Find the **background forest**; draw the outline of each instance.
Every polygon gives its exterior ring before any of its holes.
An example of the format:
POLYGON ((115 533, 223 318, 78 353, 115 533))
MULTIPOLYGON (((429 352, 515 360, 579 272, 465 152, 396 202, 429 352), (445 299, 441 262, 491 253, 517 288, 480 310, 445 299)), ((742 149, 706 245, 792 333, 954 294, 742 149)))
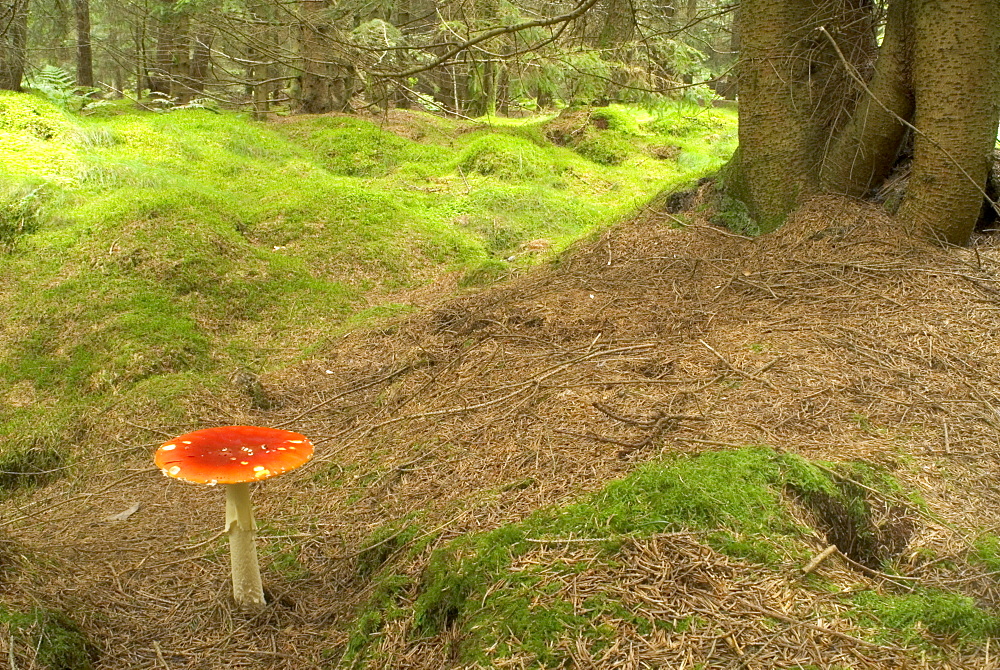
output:
MULTIPOLYGON (((690 0, 683 2, 632 2, 625 0, 588 0, 582 3, 491 0, 432 2, 421 0, 374 2, 321 0, 240 2, 205 0, 69 0, 13 0, 2 5, 8 29, 0 32, 0 88, 18 89, 20 68, 35 88, 67 83, 52 67, 70 74, 87 98, 123 96, 143 99, 146 104, 172 105, 221 103, 258 113, 291 109, 308 113, 412 107, 469 116, 535 110, 556 104, 643 101, 725 75, 733 61, 732 1, 690 0)), ((697 87, 687 95, 706 99, 705 89, 697 87)))

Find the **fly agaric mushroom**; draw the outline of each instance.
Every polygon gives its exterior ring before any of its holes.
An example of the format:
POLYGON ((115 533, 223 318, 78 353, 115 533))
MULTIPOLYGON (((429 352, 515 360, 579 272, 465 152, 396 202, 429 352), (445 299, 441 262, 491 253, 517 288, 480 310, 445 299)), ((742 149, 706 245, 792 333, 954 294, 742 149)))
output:
POLYGON ((192 483, 212 485, 226 484, 226 532, 229 536, 234 599, 239 607, 258 608, 265 604, 255 544, 255 526, 250 499, 250 483, 278 475, 301 466, 311 458, 314 448, 306 437, 294 432, 270 428, 249 426, 226 426, 195 431, 178 437, 161 445, 155 455, 155 463, 165 475, 192 483))

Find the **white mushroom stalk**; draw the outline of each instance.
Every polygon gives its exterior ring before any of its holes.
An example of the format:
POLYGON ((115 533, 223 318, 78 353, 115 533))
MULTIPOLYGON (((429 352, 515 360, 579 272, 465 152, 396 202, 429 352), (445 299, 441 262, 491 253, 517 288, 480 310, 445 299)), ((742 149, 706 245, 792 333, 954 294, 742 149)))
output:
POLYGON ((228 426, 194 431, 163 444, 155 454, 155 463, 165 475, 193 483, 213 485, 222 483, 226 488, 226 532, 229 538, 231 557, 231 571, 235 604, 242 609, 259 609, 266 605, 256 549, 256 526, 251 505, 250 483, 276 476, 300 466, 309 460, 313 453, 313 446, 305 436, 290 431, 250 426, 228 426))
POLYGON ((246 483, 226 484, 226 529, 229 539, 231 559, 231 571, 234 600, 242 608, 259 608, 264 606, 265 601, 256 548, 256 528, 251 505, 250 485, 246 483))

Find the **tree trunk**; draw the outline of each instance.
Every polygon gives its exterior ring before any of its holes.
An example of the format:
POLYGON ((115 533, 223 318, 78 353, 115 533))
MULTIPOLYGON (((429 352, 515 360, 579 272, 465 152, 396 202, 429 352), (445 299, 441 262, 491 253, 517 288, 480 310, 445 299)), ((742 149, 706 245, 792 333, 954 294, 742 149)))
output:
POLYGON ((698 0, 687 0, 685 15, 685 21, 688 25, 692 25, 696 21, 698 13, 698 0))
POLYGON ((189 77, 193 96, 205 91, 211 60, 211 45, 213 38, 213 31, 209 28, 204 26, 195 31, 194 42, 190 64, 189 77))
POLYGON ((468 83, 465 89, 464 111, 468 116, 476 117, 487 115, 492 115, 496 113, 495 68, 492 60, 488 55, 485 60, 479 61, 475 59, 475 54, 470 53, 470 66, 468 72, 468 83))
POLYGON ((189 79, 190 67, 190 17, 186 12, 178 15, 174 18, 174 28, 172 32, 172 40, 169 46, 170 51, 169 62, 170 96, 182 105, 191 101, 193 94, 189 79))
POLYGON ((763 232, 777 228, 803 195, 818 189, 813 170, 813 154, 810 112, 812 107, 803 91, 809 78, 809 62, 803 47, 813 36, 814 25, 810 20, 810 8, 804 3, 788 0, 776 3, 768 0, 744 0, 741 4, 742 50, 737 68, 740 99, 739 150, 727 168, 725 176, 726 187, 733 196, 743 201, 763 232))
POLYGON ((165 97, 169 97, 171 88, 170 83, 170 75, 174 25, 169 14, 170 10, 168 7, 157 23, 155 36, 156 44, 153 56, 154 61, 147 75, 150 94, 158 94, 165 97))
POLYGON ((14 0, 0 6, 0 90, 20 91, 26 63, 26 56, 28 0, 14 0))
POLYGON ((819 166, 830 139, 847 122, 856 103, 857 90, 840 58, 842 53, 849 68, 868 76, 874 59, 875 37, 869 0, 744 0, 740 9, 741 56, 737 68, 740 97, 739 149, 722 175, 729 194, 744 202, 763 233, 777 228, 802 197, 820 191, 819 166), (841 55, 823 35, 821 27, 837 39, 841 55))
POLYGON ((863 95, 850 119, 835 139, 821 169, 821 183, 824 190, 861 197, 882 183, 892 169, 907 127, 902 121, 911 122, 914 108, 910 74, 912 62, 912 16, 909 3, 893 2, 889 8, 885 33, 873 78, 868 84, 870 95, 863 95))
MULTIPOLYGON (((137 69, 135 73, 136 82, 137 96, 141 97, 144 90, 151 90, 149 55, 147 47, 147 34, 149 26, 148 17, 145 17, 135 24, 134 33, 134 43, 136 48, 136 52, 133 61, 136 65, 137 69)), ((124 88, 120 88, 119 91, 124 91, 124 88)))
POLYGON ((914 124, 919 131, 914 137, 914 155, 910 181, 898 216, 914 225, 916 234, 929 234, 947 243, 966 244, 971 236, 982 202, 984 186, 1000 119, 1000 5, 994 0, 920 0, 913 3, 914 19, 914 42, 913 89, 915 100, 914 124))
POLYGON ((134 53, 124 45, 128 44, 125 36, 126 32, 120 23, 114 22, 109 25, 107 39, 110 44, 120 45, 123 58, 115 59, 110 62, 106 76, 110 83, 110 95, 116 98, 120 98, 124 89, 129 73, 126 69, 130 64, 134 66, 137 60, 134 53))
POLYGON ((484 105, 484 114, 490 116, 497 116, 499 65, 493 57, 489 56, 483 61, 482 76, 482 93, 484 105))
POLYGON ((336 27, 324 16, 329 0, 300 0, 299 50, 302 63, 302 73, 300 77, 301 111, 308 113, 322 113, 347 110, 354 91, 354 78, 351 66, 339 64, 336 60, 337 56, 332 47, 343 40, 336 39, 336 27))
POLYGON ((635 38, 636 24, 634 9, 631 0, 605 0, 605 20, 598 35, 597 46, 603 50, 608 50, 621 47, 631 42, 635 38))
POLYGON ((74 7, 76 22, 76 36, 77 40, 76 59, 76 84, 83 87, 94 87, 94 82, 91 31, 90 8, 89 0, 74 0, 74 7))

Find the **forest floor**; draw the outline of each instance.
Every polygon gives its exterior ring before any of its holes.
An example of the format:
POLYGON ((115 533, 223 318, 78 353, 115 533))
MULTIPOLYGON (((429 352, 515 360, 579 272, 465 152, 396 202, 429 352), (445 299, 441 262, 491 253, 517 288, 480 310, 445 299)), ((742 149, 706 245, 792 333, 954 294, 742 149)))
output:
MULTIPOLYGON (((864 204, 828 196, 809 203, 778 233, 753 240, 701 221, 698 194, 686 212, 651 209, 521 277, 458 297, 447 279, 406 298, 422 310, 387 327, 346 333, 323 355, 261 380, 276 408, 262 413, 220 403, 212 408, 221 423, 275 424, 308 434, 317 444, 317 457, 305 468, 262 486, 256 492, 265 578, 272 603, 258 615, 231 610, 223 539, 218 537, 222 492, 169 481, 132 454, 101 454, 86 480, 52 484, 1 521, 14 542, 6 560, 31 562, 6 577, 3 601, 68 611, 101 649, 97 668, 546 667, 603 668, 995 668, 996 561, 988 550, 998 507, 999 254, 985 237, 974 249, 942 249, 911 242, 884 213, 864 204), (789 453, 833 463, 862 462, 900 483, 870 498, 879 528, 895 528, 879 568, 866 568, 834 554, 806 578, 801 568, 831 542, 810 511, 794 511, 797 550, 774 539, 774 556, 754 560, 712 547, 703 530, 664 526, 623 535, 609 548, 614 519, 588 522, 605 536, 545 537, 581 499, 600 515, 595 493, 653 463, 693 463, 714 455, 716 496, 727 500, 728 490, 789 453), (433 627, 418 609, 441 549, 459 538, 527 522, 535 535, 466 611, 458 604, 433 627), (485 637, 467 624, 503 590, 519 588, 544 635, 519 634, 518 611, 489 610, 498 627, 485 637), (357 628, 368 600, 385 596, 388 569, 391 595, 357 628), (469 641, 493 640, 470 655, 469 641), (139 505, 124 521, 112 517, 139 505), (534 570, 528 583, 513 577, 534 570)), ((458 552, 468 557, 486 546, 471 543, 458 552)), ((781 503, 796 509, 786 486, 781 503)))
POLYGON ((72 463, 73 475, 12 496, 0 513, 0 655, 13 668, 414 668, 998 668, 1000 540, 995 514, 1000 496, 1000 338, 1000 252, 986 235, 970 249, 944 249, 915 242, 877 207, 830 196, 808 202, 775 234, 752 239, 713 224, 719 205, 708 182, 684 197, 670 197, 530 268, 489 286, 460 290, 461 272, 384 294, 388 300, 414 309, 373 326, 341 330, 295 362, 259 375, 256 399, 208 387, 184 400, 201 422, 279 426, 307 434, 318 448, 310 464, 255 488, 262 569, 270 603, 261 613, 235 612, 230 597, 222 490, 170 481, 152 467, 150 453, 171 435, 154 415, 108 413, 113 441, 72 463), (131 432, 150 436, 145 445, 119 438, 131 432), (812 564, 833 543, 840 550, 812 564))

